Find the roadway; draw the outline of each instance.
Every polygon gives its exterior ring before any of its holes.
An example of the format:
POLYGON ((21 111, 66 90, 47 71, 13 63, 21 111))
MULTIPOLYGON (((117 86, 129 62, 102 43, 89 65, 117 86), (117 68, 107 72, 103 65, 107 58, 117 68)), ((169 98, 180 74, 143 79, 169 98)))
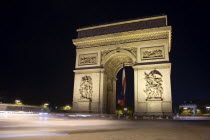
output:
POLYGON ((176 140, 180 139, 201 140, 210 140, 210 121, 184 121, 162 120, 122 120, 103 118, 105 119, 99 118, 79 118, 81 119, 71 117, 61 116, 47 115, 41 116, 37 114, 29 115, 13 115, 4 116, 0 115, 0 140, 58 140, 79 140, 83 139, 87 140, 91 139, 92 140, 119 140, 123 139, 136 140, 176 140))

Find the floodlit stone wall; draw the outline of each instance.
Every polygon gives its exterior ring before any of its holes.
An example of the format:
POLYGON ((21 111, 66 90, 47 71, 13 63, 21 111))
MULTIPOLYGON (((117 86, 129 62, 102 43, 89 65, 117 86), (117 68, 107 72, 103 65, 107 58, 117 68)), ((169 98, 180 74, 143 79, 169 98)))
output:
POLYGON ((171 85, 170 81, 171 65, 169 61, 169 54, 171 47, 171 26, 167 25, 167 16, 160 16, 156 17, 135 20, 109 24, 90 27, 79 29, 77 30, 80 36, 72 41, 76 47, 76 57, 74 89, 73 102, 73 111, 108 113, 114 113, 116 108, 116 76, 118 72, 123 66, 133 66, 134 70, 134 98, 135 114, 140 115, 170 115, 172 112, 171 85), (112 28, 115 29, 112 33, 112 28))

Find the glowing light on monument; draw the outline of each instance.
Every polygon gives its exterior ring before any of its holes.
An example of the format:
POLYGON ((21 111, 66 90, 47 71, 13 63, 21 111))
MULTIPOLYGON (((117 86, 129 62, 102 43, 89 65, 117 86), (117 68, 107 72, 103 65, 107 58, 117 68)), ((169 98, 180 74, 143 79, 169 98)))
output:
POLYGON ((167 16, 158 16, 156 17, 146 18, 97 26, 77 29, 78 34, 78 38, 73 40, 73 42, 76 47, 77 53, 76 60, 74 89, 73 102, 73 110, 75 111, 105 113, 115 113, 116 107, 116 76, 118 72, 122 67, 122 63, 126 63, 133 67, 134 71, 134 106, 136 115, 144 115, 145 113, 151 115, 172 115, 171 83, 170 82, 171 64, 169 60, 169 53, 171 49, 171 26, 167 26, 167 16), (156 26, 157 22, 162 25, 156 26))

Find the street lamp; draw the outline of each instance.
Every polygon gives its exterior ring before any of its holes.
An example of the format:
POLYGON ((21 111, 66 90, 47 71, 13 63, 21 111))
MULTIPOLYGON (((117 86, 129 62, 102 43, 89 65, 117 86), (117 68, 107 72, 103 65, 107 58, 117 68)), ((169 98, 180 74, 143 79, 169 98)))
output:
POLYGON ((15 104, 20 105, 24 104, 22 103, 21 100, 15 100, 15 104))
POLYGON ((210 107, 208 105, 206 108, 209 114, 210 107))
POLYGON ((21 101, 19 100, 15 100, 15 103, 19 103, 21 101))
POLYGON ((71 107, 69 105, 65 105, 67 106, 62 107, 62 110, 66 111, 71 110, 71 107))
POLYGON ((49 106, 49 103, 43 103, 45 104, 41 105, 42 110, 46 112, 49 112, 50 110, 48 106, 49 106))
POLYGON ((124 115, 127 115, 127 110, 129 109, 125 107, 124 109, 123 107, 124 113, 124 115))
POLYGON ((44 106, 48 106, 50 104, 46 103, 45 102, 44 106))

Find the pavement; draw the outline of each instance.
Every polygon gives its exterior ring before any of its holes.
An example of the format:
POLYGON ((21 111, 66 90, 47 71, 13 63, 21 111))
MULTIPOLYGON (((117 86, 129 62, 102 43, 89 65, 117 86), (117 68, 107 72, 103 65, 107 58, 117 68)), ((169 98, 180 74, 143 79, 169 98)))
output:
POLYGON ((184 120, 180 121, 176 120, 128 120, 109 119, 105 118, 103 119, 91 118, 93 119, 82 118, 78 119, 74 118, 75 119, 65 117, 39 116, 38 115, 27 117, 23 115, 23 117, 12 116, 4 118, 0 117, 0 140, 64 140, 83 140, 81 139, 90 140, 120 140, 124 139, 129 140, 180 140, 210 140, 210 121, 188 121, 184 120))

